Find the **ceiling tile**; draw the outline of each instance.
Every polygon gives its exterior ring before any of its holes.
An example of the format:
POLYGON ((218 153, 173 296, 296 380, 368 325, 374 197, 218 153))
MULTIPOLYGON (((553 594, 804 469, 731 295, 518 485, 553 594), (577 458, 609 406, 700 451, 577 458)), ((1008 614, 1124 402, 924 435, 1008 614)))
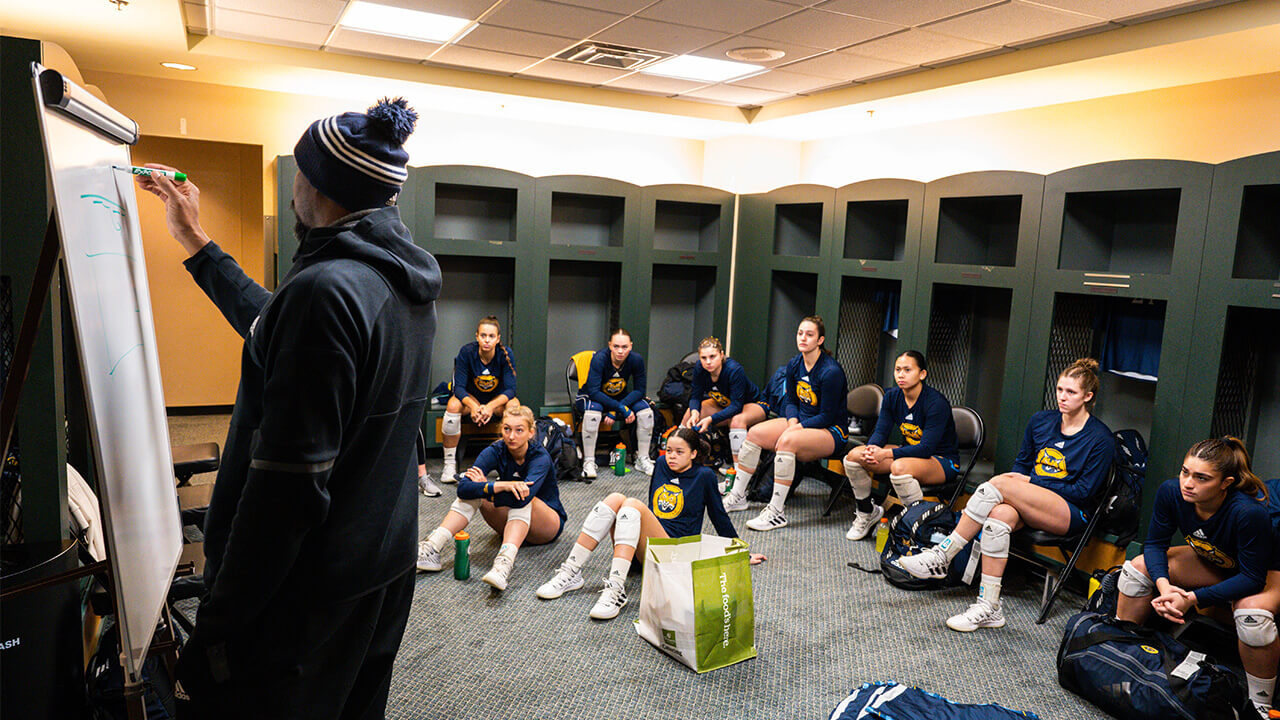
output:
MULTIPOLYGON (((817 5, 819 9, 847 14, 907 26, 915 26, 943 19, 979 8, 997 4, 1005 0, 911 0, 907 2, 886 2, 882 0, 828 0, 817 5)), ((1110 0, 1097 0, 1104 3, 1110 0)))
POLYGON ((753 30, 751 35, 830 49, 840 48, 899 30, 901 26, 883 23, 852 16, 809 9, 753 30))
POLYGON ((621 70, 555 60, 547 60, 522 71, 519 76, 532 76, 590 85, 598 85, 608 81, 620 78, 629 72, 621 70))
POLYGON ((646 74, 642 73, 635 73, 608 83, 605 87, 635 90, 668 96, 690 91, 708 85, 706 83, 646 74))
POLYGON ((794 61, 822 53, 823 49, 774 40, 744 35, 738 35, 719 43, 698 49, 696 55, 721 59, 727 59, 726 52, 735 48, 750 47, 765 47, 783 51, 785 55, 781 58, 771 61, 751 61, 754 64, 771 67, 794 61))
POLYGON ((928 30, 995 45, 1018 45, 1049 37, 1103 25, 1105 21, 1092 17, 1060 11, 1016 1, 981 10, 926 26, 928 30))
POLYGON ((483 23, 512 29, 578 39, 587 37, 623 19, 622 15, 540 0, 507 0, 493 13, 485 17, 483 23))
POLYGON ((912 65, 866 57, 847 52, 834 52, 814 58, 787 65, 783 69, 790 72, 795 72, 846 81, 891 73, 909 69, 912 65))
POLYGON ((787 97, 790 93, 783 93, 724 85, 717 85, 684 93, 679 97, 694 98, 739 106, 746 105, 762 105, 766 103, 787 97))
POLYGON ((380 4, 462 18, 475 19, 494 4, 497 0, 432 0, 428 3, 421 0, 368 0, 380 4))
POLYGON ((328 24, 313 23, 230 10, 219 10, 214 17, 214 33, 218 36, 235 39, 253 40, 314 49, 318 49, 327 37, 332 26, 328 24))
POLYGON ((593 36, 594 40, 678 54, 684 54, 694 50, 726 39, 726 33, 660 22, 633 17, 625 20, 593 36))
POLYGON ((561 3, 630 15, 660 0, 556 0, 561 3))
POLYGON ((642 17, 685 25, 734 33, 739 33, 798 11, 798 7, 770 0, 664 0, 638 13, 642 17))
POLYGON ((730 83, 735 86, 790 93, 802 93, 829 86, 833 79, 790 72, 783 70, 772 70, 762 74, 730 83))
POLYGON ((995 46, 917 29, 913 29, 876 39, 847 48, 849 52, 863 56, 912 65, 931 65, 992 50, 995 46))
POLYGON ((1081 13, 1114 21, 1122 21, 1134 20, 1146 15, 1161 15, 1168 14, 1172 11, 1183 11, 1200 6, 1224 4, 1221 0, 1034 0, 1035 4, 1081 13))
POLYGON ((542 58, 555 54, 573 45, 574 41, 566 38, 532 33, 485 25, 480 25, 456 43, 463 46, 542 58))
POLYGON ((440 44, 363 32, 339 27, 325 49, 358 54, 409 60, 416 62, 424 59, 441 46, 440 44))
POLYGON ((211 4, 215 6, 218 13, 227 10, 240 11, 286 18, 308 22, 335 24, 347 4, 344 0, 274 0, 268 4, 258 0, 211 0, 211 4))
POLYGON ((517 72, 536 62, 537 58, 509 54, 500 52, 451 45, 443 48, 430 58, 430 63, 477 69, 505 74, 517 72))

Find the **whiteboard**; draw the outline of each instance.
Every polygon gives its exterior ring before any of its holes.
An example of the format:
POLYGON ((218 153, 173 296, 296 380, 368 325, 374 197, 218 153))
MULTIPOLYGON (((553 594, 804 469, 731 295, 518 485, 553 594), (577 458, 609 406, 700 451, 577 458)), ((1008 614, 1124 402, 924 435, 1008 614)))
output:
MULTIPOLYGON (((34 83, 48 174, 61 241, 75 335, 83 371, 92 441, 97 463, 101 504, 126 672, 137 679, 181 552, 181 530, 151 307, 132 175, 112 169, 112 165, 130 166, 129 146, 100 134, 44 102, 39 82, 34 83)), ((45 69, 33 63, 35 75, 45 69)))

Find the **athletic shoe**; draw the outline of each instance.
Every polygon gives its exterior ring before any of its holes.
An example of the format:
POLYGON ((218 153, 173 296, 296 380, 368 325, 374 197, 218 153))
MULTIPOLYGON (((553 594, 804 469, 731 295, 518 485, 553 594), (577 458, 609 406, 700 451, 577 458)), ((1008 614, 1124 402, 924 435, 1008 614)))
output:
POLYGON ((746 523, 747 527, 753 530, 760 531, 767 531, 783 527, 789 524, 787 520, 782 512, 774 509, 773 505, 766 505, 757 517, 751 520, 746 523))
POLYGON ((416 564, 417 570, 428 572, 439 572, 442 568, 442 562, 439 551, 435 550, 427 541, 423 540, 418 544, 418 554, 416 564))
POLYGON ((498 555, 495 559, 492 567, 489 572, 482 577, 482 581, 501 591, 506 589, 509 575, 512 569, 513 563, 511 559, 504 555, 498 555))
POLYGON ((941 579, 946 577, 950 563, 944 552, 935 546, 911 555, 899 558, 897 563, 900 568, 914 577, 922 579, 941 579))
POLYGON ((436 484, 430 474, 425 473, 419 476, 418 481, 418 486, 421 494, 427 497, 437 497, 441 496, 442 492, 441 488, 436 484))
POLYGON ((748 510, 749 504, 745 495, 741 496, 734 495, 732 492, 728 495, 724 496, 722 502, 726 512, 734 512, 748 510))
POLYGON ((446 462, 443 466, 441 473, 441 482, 446 483, 456 483, 457 468, 456 463, 450 463, 446 462))
POLYGON ((581 589, 584 585, 584 580, 580 570, 571 567, 566 563, 561 566, 550 580, 539 587, 536 592, 536 597, 547 600, 559 598, 566 592, 581 589))
POLYGON ((946 621, 947 627, 960 632, 971 632, 980 628, 997 628, 1005 626, 1005 619, 999 606, 992 606, 984 600, 980 599, 968 607, 963 613, 953 616, 946 621))
POLYGON ((642 456, 635 461, 634 465, 635 469, 643 474, 652 476, 655 468, 654 462, 648 456, 642 456))
POLYGON ((589 614, 592 619, 607 620, 616 617, 628 601, 623 582, 612 578, 606 578, 605 586, 601 592, 600 597, 591 610, 589 614))
POLYGON ((884 513, 883 507, 874 504, 872 511, 868 513, 857 511, 853 522, 846 535, 847 540, 857 541, 864 538, 874 529, 884 513))
POLYGON ((588 479, 593 479, 597 478, 597 465, 594 459, 588 459, 583 461, 582 468, 582 477, 588 479))

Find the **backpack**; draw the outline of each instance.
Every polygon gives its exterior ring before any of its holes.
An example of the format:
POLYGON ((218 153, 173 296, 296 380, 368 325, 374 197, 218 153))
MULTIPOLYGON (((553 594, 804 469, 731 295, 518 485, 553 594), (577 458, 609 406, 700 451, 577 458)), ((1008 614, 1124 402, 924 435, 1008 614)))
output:
POLYGON ((694 370, 697 366, 697 361, 680 362, 669 368, 658 392, 658 399, 670 406, 681 415, 688 406, 690 398, 694 370))
POLYGON ((1238 678, 1228 669, 1202 653, 1193 651, 1169 635, 1149 628, 1091 612, 1082 612, 1069 619, 1057 656, 1058 680, 1063 687, 1081 696, 1112 715, 1137 720, 1233 720, 1259 717, 1238 678))
POLYGON ((890 521, 888 537, 880 557, 880 568, 885 579, 894 586, 908 590, 923 590, 970 584, 975 577, 980 553, 972 552, 977 540, 976 536, 952 561, 947 577, 939 579, 920 579, 909 574, 898 565, 899 558, 919 552, 942 541, 955 529, 959 515, 945 504, 921 499, 907 507, 890 521))
POLYGON ((581 479, 581 463, 572 433, 568 426, 558 419, 547 417, 539 417, 536 421, 536 439, 548 452, 551 457, 557 483, 581 479))
POLYGON ((777 369, 765 387, 763 392, 765 400, 770 406, 775 414, 781 416, 786 399, 786 367, 784 364, 777 369))
POLYGON ((1118 586, 1118 580, 1121 570, 1120 565, 1106 570, 1096 570, 1091 577, 1099 582, 1099 587, 1085 600, 1084 611, 1115 617, 1119 595, 1118 586))
MULTIPOLYGON (((126 720, 130 715, 127 711, 124 693, 124 671, 121 665, 121 649, 118 626, 113 623, 101 634, 97 649, 91 657, 85 671, 88 702, 87 717, 93 720, 126 720)), ((160 655, 151 655, 142 664, 143 689, 146 717, 152 720, 168 720, 176 717, 173 682, 160 655)))
POLYGON ((659 456, 665 449, 666 439, 679 425, 668 425, 665 414, 654 408, 653 411, 654 423, 651 438, 649 453, 649 459, 656 462, 659 456))
POLYGON ((1127 429, 1114 432, 1115 448, 1115 472, 1117 476, 1115 495, 1107 508, 1099 508, 1106 513, 1100 520, 1103 532, 1117 537, 1116 544, 1122 548, 1137 536, 1142 514, 1142 499, 1148 455, 1147 447, 1141 434, 1135 430, 1127 429))

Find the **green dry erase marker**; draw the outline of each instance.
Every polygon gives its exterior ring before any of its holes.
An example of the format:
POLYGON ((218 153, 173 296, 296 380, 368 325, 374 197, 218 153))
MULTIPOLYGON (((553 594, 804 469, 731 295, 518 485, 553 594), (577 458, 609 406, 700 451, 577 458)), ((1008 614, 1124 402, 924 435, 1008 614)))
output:
POLYGON ((112 165, 113 169, 129 172, 134 175, 145 176, 161 175, 169 178, 177 182, 182 182, 187 179, 187 175, 182 172, 143 167, 133 166, 129 167, 112 165))

